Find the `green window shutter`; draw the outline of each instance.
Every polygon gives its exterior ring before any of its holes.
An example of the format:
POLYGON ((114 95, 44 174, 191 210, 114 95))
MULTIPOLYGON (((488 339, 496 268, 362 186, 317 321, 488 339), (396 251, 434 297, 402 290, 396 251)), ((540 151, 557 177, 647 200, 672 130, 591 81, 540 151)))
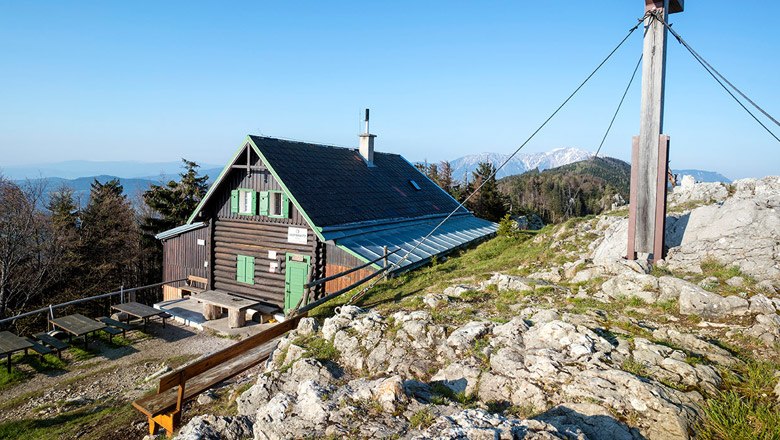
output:
POLYGON ((254 285, 255 267, 255 258, 250 256, 245 257, 246 264, 245 279, 245 283, 249 284, 254 285))
POLYGON ((259 194, 259 214, 267 216, 269 213, 269 191, 261 191, 259 194))
POLYGON ((257 195, 258 195, 256 191, 252 191, 251 194, 251 215, 256 215, 257 213, 257 199, 258 199, 257 195))
POLYGON ((288 198, 286 194, 282 194, 282 217, 285 218, 289 218, 289 202, 288 198))
POLYGON ((237 258, 237 262, 236 266, 237 272, 236 277, 236 281, 241 282, 246 282, 246 257, 238 254, 237 258))
POLYGON ((232 190, 231 193, 231 213, 236 214, 239 212, 239 191, 237 190, 232 190))

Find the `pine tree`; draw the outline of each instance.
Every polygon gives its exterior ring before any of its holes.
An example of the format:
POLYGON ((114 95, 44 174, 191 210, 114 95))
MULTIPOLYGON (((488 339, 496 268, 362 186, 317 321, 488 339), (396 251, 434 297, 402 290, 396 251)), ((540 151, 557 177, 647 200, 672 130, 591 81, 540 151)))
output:
POLYGON ((503 195, 499 192, 496 180, 494 174, 495 170, 491 162, 481 162, 473 173, 473 178, 470 185, 476 192, 467 203, 468 208, 473 211, 476 216, 492 221, 497 222, 506 214, 506 209, 503 195))
POLYGON ((152 185, 143 195, 144 202, 154 211, 153 215, 146 218, 144 222, 144 231, 153 234, 161 232, 175 227, 184 224, 200 202, 206 192, 208 176, 198 176, 199 164, 182 158, 185 171, 181 173, 179 181, 171 180, 165 185, 152 185))
POLYGON ((439 165, 439 171, 438 175, 439 179, 437 183, 446 191, 452 195, 455 183, 453 178, 451 165, 449 161, 442 161, 439 165))
POLYGON ((56 247, 60 256, 60 264, 52 274, 53 284, 50 290, 52 294, 46 299, 50 302, 63 302, 81 297, 81 280, 86 266, 87 256, 81 253, 79 225, 80 221, 78 207, 73 197, 73 190, 64 186, 50 194, 50 198, 46 208, 51 212, 49 217, 53 234, 52 245, 56 247))
POLYGON ((180 175, 180 181, 171 180, 163 185, 153 185, 142 196, 148 210, 144 215, 142 227, 143 232, 141 245, 143 250, 142 273, 144 284, 159 282, 162 276, 162 245, 154 236, 159 233, 184 224, 203 198, 207 190, 208 176, 199 176, 198 171, 199 165, 195 162, 182 159, 184 171, 180 175))
POLYGON ((104 183, 95 180, 91 186, 90 200, 81 214, 81 233, 80 254, 88 259, 83 272, 84 293, 93 294, 115 290, 122 286, 135 286, 139 279, 138 264, 140 257, 140 233, 132 206, 123 192, 123 188, 117 178, 104 183))

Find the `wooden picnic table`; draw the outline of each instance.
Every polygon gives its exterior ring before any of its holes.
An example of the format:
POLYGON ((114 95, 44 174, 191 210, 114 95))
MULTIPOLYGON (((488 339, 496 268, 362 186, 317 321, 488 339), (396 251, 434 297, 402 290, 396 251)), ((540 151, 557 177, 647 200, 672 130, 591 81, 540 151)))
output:
POLYGON ((259 305, 258 301, 231 295, 225 292, 213 290, 210 290, 193 296, 194 299, 204 304, 203 314, 205 319, 210 320, 219 318, 221 314, 221 308, 228 308, 228 323, 230 328, 236 328, 243 327, 245 323, 246 310, 255 307, 259 305))
POLYGON ((7 355, 7 369, 10 374, 11 370, 11 357, 13 353, 17 351, 26 350, 33 346, 30 342, 8 331, 0 331, 0 356, 7 355))
POLYGON ((163 323, 163 327, 165 327, 165 320, 167 313, 161 310, 136 302, 129 302, 115 305, 112 306, 112 309, 122 312, 128 315, 126 321, 128 324, 130 320, 130 316, 144 320, 143 321, 144 330, 145 330, 149 319, 156 316, 161 316, 163 323))
POLYGON ((87 349, 88 341, 88 335, 106 327, 104 323, 98 321, 79 314, 75 314, 49 320, 52 325, 61 329, 68 333, 70 341, 73 336, 79 337, 83 336, 85 349, 87 349))

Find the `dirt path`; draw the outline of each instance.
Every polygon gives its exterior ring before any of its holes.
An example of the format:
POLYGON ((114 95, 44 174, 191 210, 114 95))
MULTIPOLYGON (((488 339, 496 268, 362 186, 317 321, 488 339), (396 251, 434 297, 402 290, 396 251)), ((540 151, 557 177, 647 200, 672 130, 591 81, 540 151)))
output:
MULTIPOLYGON (((32 373, 30 378, 2 391, 0 399, 0 424, 11 421, 52 419, 54 424, 60 415, 81 408, 122 407, 156 387, 157 381, 144 379, 166 367, 174 368, 201 355, 221 349, 236 342, 230 339, 215 336, 174 323, 169 322, 165 329, 157 323, 149 325, 147 333, 131 331, 122 345, 110 345, 105 340, 91 341, 87 359, 81 360, 75 358, 86 353, 71 349, 63 352, 64 368, 35 374, 27 364, 20 364, 18 368, 32 373)), ((140 414, 123 414, 136 425, 130 438, 141 438, 146 430, 140 414)), ((79 425, 79 420, 72 420, 75 425, 79 425)), ((70 434, 59 437, 70 438, 70 434)), ((102 438, 101 435, 87 437, 102 438)))

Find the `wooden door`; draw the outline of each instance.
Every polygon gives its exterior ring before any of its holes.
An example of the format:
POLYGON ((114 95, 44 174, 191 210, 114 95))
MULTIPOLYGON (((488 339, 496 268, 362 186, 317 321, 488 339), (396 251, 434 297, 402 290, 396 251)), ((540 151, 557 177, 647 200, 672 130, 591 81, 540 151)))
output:
POLYGON ((303 297, 305 290, 304 286, 308 281, 310 269, 310 256, 288 253, 286 255, 285 280, 285 305, 284 309, 285 313, 296 307, 303 297))

